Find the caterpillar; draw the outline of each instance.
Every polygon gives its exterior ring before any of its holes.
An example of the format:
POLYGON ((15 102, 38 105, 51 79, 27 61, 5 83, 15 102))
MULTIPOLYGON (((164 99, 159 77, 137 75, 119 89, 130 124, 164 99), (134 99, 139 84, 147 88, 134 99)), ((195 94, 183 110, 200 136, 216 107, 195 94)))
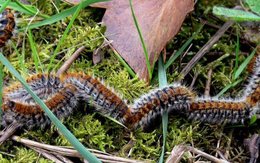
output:
MULTIPOLYGON (((172 84, 161 89, 157 89, 139 98, 131 105, 127 104, 122 98, 97 79, 81 72, 73 73, 67 73, 59 76, 52 74, 37 74, 27 79, 29 86, 46 104, 60 119, 68 116, 76 109, 78 103, 83 102, 93 105, 97 111, 114 118, 129 128, 132 129, 139 127, 143 128, 148 125, 156 117, 161 116, 164 111, 171 113, 175 112, 186 115, 189 119, 212 123, 220 123, 224 122, 231 123, 243 123, 259 111, 259 81, 260 55, 255 60, 254 68, 248 83, 249 83, 244 91, 244 96, 236 99, 223 99, 198 97, 197 94, 181 84, 172 84)), ((38 105, 34 102, 32 98, 18 82, 5 88, 3 92, 3 110, 4 112, 2 125, 6 126, 14 120, 24 123, 27 128, 32 128, 39 126, 42 128, 46 127, 50 122, 47 116, 43 113, 38 105)))
POLYGON ((252 107, 258 105, 259 105, 260 97, 260 55, 257 56, 255 56, 252 61, 255 63, 253 64, 252 63, 249 65, 254 65, 250 67, 252 67, 251 70, 251 75, 250 75, 248 83, 244 92, 244 98, 246 98, 247 103, 249 103, 252 107))
MULTIPOLYGON (((3 105, 2 107, 4 112, 3 117, 3 125, 7 126, 5 125, 12 123, 13 121, 17 121, 25 126, 29 129, 31 129, 37 126, 41 126, 39 127, 44 128, 51 123, 50 122, 50 121, 44 113, 42 109, 41 109, 39 105, 32 102, 29 103, 27 102, 16 101, 8 99, 3 101, 3 105)), ((77 89, 75 86, 71 85, 65 85, 64 87, 48 98, 44 100, 45 103, 48 108, 52 110, 55 115, 59 118, 61 118, 69 116, 76 107, 78 103, 77 97, 76 95, 77 89)))
POLYGON ((4 45, 5 47, 6 42, 13 36, 13 32, 15 28, 15 19, 14 15, 11 10, 12 9, 7 8, 1 13, 0 14, 0 47, 1 49, 4 45))

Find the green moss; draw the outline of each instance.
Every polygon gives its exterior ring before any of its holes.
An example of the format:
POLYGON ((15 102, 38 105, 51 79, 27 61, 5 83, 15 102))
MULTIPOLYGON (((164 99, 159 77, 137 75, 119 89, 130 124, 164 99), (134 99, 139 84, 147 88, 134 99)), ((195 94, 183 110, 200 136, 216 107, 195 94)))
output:
POLYGON ((77 118, 69 118, 68 121, 69 122, 68 126, 72 131, 75 136, 84 144, 90 148, 99 149, 103 151, 105 151, 105 149, 112 148, 113 148, 112 140, 111 136, 107 134, 105 129, 102 125, 100 121, 93 118, 93 115, 86 115, 82 117, 82 115, 81 115, 77 118))
POLYGON ((11 157, 10 162, 21 163, 32 163, 36 162, 43 163, 51 163, 53 162, 44 158, 39 154, 32 150, 21 147, 19 148, 17 148, 15 154, 14 158, 12 158, 11 157))
POLYGON ((8 159, 4 158, 2 154, 0 154, 0 162, 3 163, 10 163, 10 161, 8 159))

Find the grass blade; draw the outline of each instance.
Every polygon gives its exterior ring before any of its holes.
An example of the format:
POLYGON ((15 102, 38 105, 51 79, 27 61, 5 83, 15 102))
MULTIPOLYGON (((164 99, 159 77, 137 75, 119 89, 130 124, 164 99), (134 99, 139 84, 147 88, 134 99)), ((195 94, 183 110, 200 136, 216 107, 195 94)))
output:
POLYGON ((236 79, 235 74, 236 74, 238 67, 239 52, 240 51, 239 36, 238 29, 237 31, 237 39, 236 43, 235 56, 236 54, 235 64, 234 71, 235 73, 233 73, 233 79, 236 79))
POLYGON ((8 1, 3 2, 0 8, 0 13, 2 13, 6 7, 7 7, 11 0, 6 0, 8 1))
POLYGON ((238 68, 234 75, 234 79, 237 79, 247 66, 251 60, 254 56, 255 52, 256 54, 257 48, 255 48, 251 53, 245 60, 238 68))
POLYGON ((52 64, 59 51, 61 47, 61 46, 66 38, 72 26, 80 11, 83 7, 83 2, 81 2, 77 7, 77 8, 67 27, 60 40, 50 60, 50 63, 47 69, 47 72, 49 72, 52 64))
POLYGON ((217 97, 221 96, 222 95, 229 89, 237 85, 238 84, 244 80, 240 79, 228 85, 219 92, 216 96, 217 97))
POLYGON ((131 10, 132 16, 134 20, 135 25, 139 35, 139 37, 141 41, 145 57, 146 61, 146 64, 148 71, 150 81, 152 77, 152 72, 150 63, 147 49, 142 35, 141 29, 139 27, 137 19, 135 15, 134 10, 132 4, 132 0, 129 0, 131 10))
POLYGON ((125 61, 117 52, 114 48, 113 50, 113 54, 114 53, 116 57, 127 70, 129 74, 133 77, 137 76, 136 75, 135 73, 132 69, 125 61))
MULTIPOLYGON (((48 18, 49 16, 47 15, 38 13, 37 7, 36 9, 35 7, 31 5, 27 5, 23 4, 18 1, 14 1, 16 2, 11 2, 7 4, 8 8, 10 8, 16 11, 30 15, 36 15, 36 14, 44 18, 48 18)), ((2 0, 0 0, 0 6, 4 7, 3 6, 5 5, 6 1, 2 0)), ((11 0, 7 0, 9 1, 11 0)))
MULTIPOLYGON (((163 163, 164 159, 165 148, 166 144, 167 133, 168 123, 168 112, 164 111, 162 116, 163 132, 163 144, 161 154, 159 159, 159 163, 163 163)), ((167 85, 167 79, 166 74, 165 67, 163 63, 163 58, 161 54, 159 58, 158 71, 159 83, 159 87, 161 88, 167 85)))
POLYGON ((85 0, 83 1, 78 5, 72 7, 59 13, 52 16, 42 21, 29 25, 28 28, 31 29, 36 28, 42 26, 51 24, 61 20, 76 12, 76 9, 77 11, 79 5, 82 5, 82 9, 83 8, 93 3, 105 1, 108 1, 106 0, 85 0))
POLYGON ((40 61, 39 56, 37 51, 35 42, 34 41, 33 36, 30 29, 28 31, 28 36, 30 45, 32 52, 32 59, 33 57, 36 72, 38 73, 40 68, 41 68, 41 72, 43 72, 43 71, 42 67, 43 68, 40 61))
POLYGON ((2 62, 7 68, 21 83, 28 92, 33 98, 41 107, 50 119, 55 125, 59 130, 74 147, 84 158, 90 162, 95 162, 101 163, 101 161, 100 161, 85 148, 76 138, 59 120, 48 108, 45 104, 30 88, 26 82, 21 76, 15 69, 8 60, 4 57, 2 53, 0 53, 0 62, 2 62))

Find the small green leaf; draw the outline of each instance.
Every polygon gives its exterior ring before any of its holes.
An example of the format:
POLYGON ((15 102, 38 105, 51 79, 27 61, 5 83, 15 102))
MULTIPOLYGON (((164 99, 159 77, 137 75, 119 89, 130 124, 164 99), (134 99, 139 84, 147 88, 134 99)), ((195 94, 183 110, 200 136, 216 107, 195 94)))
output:
POLYGON ((244 21, 260 21, 260 16, 258 16, 252 13, 240 10, 234 9, 230 9, 222 7, 214 7, 213 9, 213 13, 218 16, 224 17, 232 20, 241 22, 244 21))
POLYGON ((246 2, 252 11, 258 14, 259 16, 260 14, 260 0, 246 0, 246 2))
POLYGON ((250 120, 249 125, 251 125, 255 123, 257 119, 257 116, 255 115, 253 115, 250 120))

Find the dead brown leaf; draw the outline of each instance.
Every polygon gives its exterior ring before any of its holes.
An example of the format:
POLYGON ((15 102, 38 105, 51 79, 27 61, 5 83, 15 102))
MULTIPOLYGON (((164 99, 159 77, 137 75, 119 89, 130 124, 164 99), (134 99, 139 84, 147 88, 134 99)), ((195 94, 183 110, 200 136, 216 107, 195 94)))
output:
MULTIPOLYGON (((141 29, 148 52, 150 64, 153 65, 158 58, 160 53, 163 49, 168 41, 176 35, 180 28, 184 20, 186 15, 193 9, 194 4, 193 0, 133 0, 133 6, 139 25, 141 29)), ((136 27, 135 27, 128 0, 111 0, 113 1, 98 3, 91 6, 96 7, 106 8, 106 11, 104 15, 103 20, 107 28, 105 35, 109 40, 113 40, 112 45, 138 75, 142 79, 149 81, 149 77, 148 73, 141 43, 136 27)), ((75 0, 73 2, 75 5, 75 0)))

